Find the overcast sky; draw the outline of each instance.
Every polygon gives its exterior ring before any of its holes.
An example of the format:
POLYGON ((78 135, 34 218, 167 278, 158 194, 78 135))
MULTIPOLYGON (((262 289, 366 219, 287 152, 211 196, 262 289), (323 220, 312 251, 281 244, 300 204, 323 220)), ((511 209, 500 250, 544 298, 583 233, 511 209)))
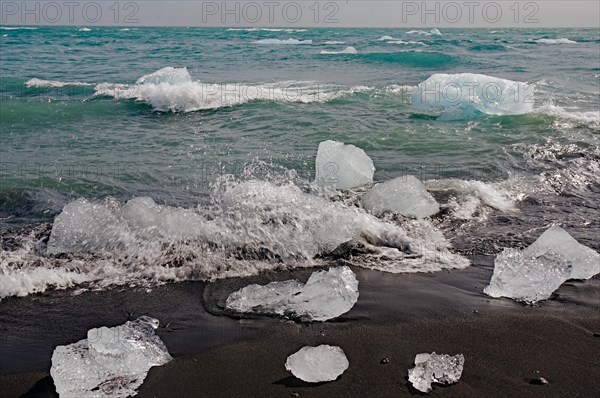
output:
POLYGON ((16 1, 0 0, 0 23, 4 25, 66 25, 183 26, 230 27, 238 26, 253 27, 420 27, 483 27, 487 28, 514 27, 591 27, 600 28, 600 0, 561 1, 557 0, 527 1, 506 0, 486 1, 462 0, 454 1, 389 1, 370 0, 327 1, 305 0, 288 1, 266 0, 239 0, 191 1, 173 0, 167 1, 63 0, 43 1, 20 0, 16 1))

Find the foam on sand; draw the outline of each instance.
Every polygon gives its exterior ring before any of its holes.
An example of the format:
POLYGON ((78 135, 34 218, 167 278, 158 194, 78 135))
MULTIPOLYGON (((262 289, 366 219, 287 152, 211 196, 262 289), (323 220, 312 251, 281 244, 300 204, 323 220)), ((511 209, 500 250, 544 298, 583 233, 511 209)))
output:
POLYGON ((442 111, 442 117, 448 120, 457 119, 464 119, 474 116, 477 112, 492 115, 517 115, 529 113, 533 110, 534 100, 534 86, 523 82, 518 82, 485 75, 468 73, 459 74, 435 74, 420 84, 412 97, 412 105, 420 109, 442 111))

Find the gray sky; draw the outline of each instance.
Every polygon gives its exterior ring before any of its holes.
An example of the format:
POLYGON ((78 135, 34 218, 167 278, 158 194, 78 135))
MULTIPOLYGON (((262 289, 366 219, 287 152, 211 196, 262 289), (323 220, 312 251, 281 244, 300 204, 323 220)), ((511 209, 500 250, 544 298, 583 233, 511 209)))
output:
POLYGON ((530 28, 543 27, 600 27, 600 1, 594 0, 561 1, 557 0, 525 1, 510 0, 482 1, 467 0, 447 1, 398 1, 359 0, 337 1, 299 0, 294 1, 262 0, 169 1, 63 0, 42 1, 20 0, 0 0, 0 25, 76 25, 88 26, 111 25, 134 26, 279 27, 299 28, 304 27, 440 27, 483 27, 487 28, 518 27, 530 28))

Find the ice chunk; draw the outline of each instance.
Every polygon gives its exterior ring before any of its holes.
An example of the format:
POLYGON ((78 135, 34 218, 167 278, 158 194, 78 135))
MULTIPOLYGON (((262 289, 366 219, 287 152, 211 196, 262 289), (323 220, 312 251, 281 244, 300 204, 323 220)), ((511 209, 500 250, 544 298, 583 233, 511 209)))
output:
POLYGON ((306 382, 316 383, 336 380, 348 367, 349 363, 342 349, 336 346, 322 345, 316 347, 306 346, 288 357, 285 366, 294 376, 306 382))
POLYGON ((534 86, 526 83, 508 80, 480 74, 463 73, 461 74, 434 74, 424 82, 420 83, 412 97, 412 103, 415 107, 423 109, 439 109, 443 110, 443 119, 465 119, 477 112, 492 115, 517 115, 529 113, 533 110, 534 100, 534 86))
POLYGON ((600 272, 600 254, 590 248, 579 243, 563 229, 558 226, 552 226, 541 235, 534 243, 524 250, 523 254, 528 257, 537 258, 546 257, 552 253, 559 254, 566 258, 571 268, 567 279, 588 279, 600 272))
POLYGON ((464 356, 460 354, 453 356, 443 354, 439 355, 434 352, 430 354, 425 353, 417 354, 415 358, 415 367, 408 370, 409 380, 416 389, 422 392, 429 393, 432 389, 432 383, 444 384, 447 385, 456 383, 461 377, 464 365, 464 356))
POLYGON ((569 279, 588 279, 600 272, 600 255, 590 248, 580 244, 565 231, 556 225, 546 231, 531 245, 523 251, 512 249, 506 249, 496 257, 494 272, 489 285, 483 291, 493 297, 509 297, 519 301, 531 303, 546 299, 564 282, 569 279))
POLYGON ((316 162, 316 181, 319 185, 328 186, 337 189, 348 189, 356 187, 372 182, 375 169, 373 162, 369 156, 363 150, 352 145, 347 145, 341 142, 327 140, 319 144, 316 162))
POLYGON ((273 282, 266 285, 249 285, 231 294, 226 301, 226 308, 239 313, 252 313, 283 316, 291 318, 296 318, 306 321, 325 321, 339 316, 349 311, 358 300, 358 280, 350 268, 343 266, 313 273, 305 285, 295 280, 291 280, 280 282, 273 282))
POLYGON ((150 367, 164 365, 172 359, 163 343, 154 331, 158 326, 158 320, 143 315, 134 321, 128 321, 123 325, 110 328, 104 327, 88 330, 87 338, 70 345, 56 347, 52 356, 52 366, 50 372, 60 397, 98 397, 124 398, 136 395, 136 389, 142 384, 150 367))
POLYGON ((191 83, 192 79, 186 67, 182 68, 166 67, 147 75, 143 76, 136 81, 136 84, 152 84, 156 85, 165 83, 173 85, 178 84, 187 83, 191 83))
POLYGON ((127 240, 128 231, 126 223, 115 213, 111 207, 113 203, 109 201, 104 203, 91 203, 83 199, 79 199, 66 205, 63 210, 55 219, 47 247, 47 254, 83 251, 100 251, 117 247, 127 240))
POLYGON ((559 254, 548 252, 543 256, 537 257, 531 257, 516 249, 506 249, 495 258, 494 272, 489 285, 484 289, 484 293, 493 297, 507 297, 530 304, 538 301, 547 299, 561 284, 569 278, 570 267, 567 259, 559 254))
POLYGON ((377 185, 362 197, 363 206, 370 212, 374 214, 380 214, 386 211, 396 212, 408 217, 419 218, 424 218, 430 216, 439 212, 439 205, 418 179, 412 175, 408 175, 391 180, 377 185))

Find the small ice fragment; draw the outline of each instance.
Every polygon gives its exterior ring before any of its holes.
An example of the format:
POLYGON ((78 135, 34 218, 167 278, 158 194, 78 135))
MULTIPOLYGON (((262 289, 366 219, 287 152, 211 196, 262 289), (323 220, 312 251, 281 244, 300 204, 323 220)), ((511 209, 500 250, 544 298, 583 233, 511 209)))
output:
POLYGON ((563 229, 558 226, 552 226, 541 235, 534 243, 524 250, 523 254, 530 257, 538 258, 547 255, 550 251, 561 255, 567 259, 571 265, 571 270, 568 279, 589 279, 600 272, 600 254, 590 248, 579 243, 563 229))
POLYGON ((372 182, 375 169, 373 162, 369 156, 363 150, 352 145, 347 145, 341 142, 327 140, 319 144, 316 162, 316 181, 319 185, 331 187, 337 189, 348 189, 360 186, 372 182))
POLYGON ((443 354, 439 355, 434 352, 430 354, 425 353, 417 354, 415 358, 415 367, 408 370, 409 380, 416 389, 422 392, 429 393, 432 389, 432 383, 435 383, 448 385, 456 383, 461 377, 464 365, 464 356, 460 354, 453 356, 443 354))
POLYGON ((516 249, 506 249, 496 257, 495 262, 494 273, 488 286, 484 289, 484 293, 492 297, 507 297, 530 304, 547 299, 563 282, 567 280, 570 273, 570 269, 567 259, 557 253, 548 253, 542 257, 531 257, 516 249))
POLYGON ((137 394, 136 390, 143 382, 149 369, 154 366, 164 365, 172 359, 162 341, 154 332, 158 325, 158 319, 143 316, 133 321, 129 321, 122 325, 111 328, 103 327, 89 330, 86 338, 70 345, 56 347, 52 356, 52 366, 50 372, 58 393, 62 397, 126 398, 137 394))
POLYGON ((252 313, 283 316, 291 318, 297 318, 304 321, 325 321, 339 316, 349 311, 358 300, 358 281, 355 275, 349 267, 345 266, 314 272, 305 284, 292 280, 280 282, 273 282, 266 285, 249 285, 231 294, 226 301, 226 308, 239 313, 252 313))
POLYGON ((363 206, 370 212, 374 214, 380 214, 386 211, 396 212, 408 217, 419 218, 424 218, 438 213, 440 209, 438 203, 426 189, 422 182, 412 175, 399 177, 376 186, 362 197, 363 206))
POLYGON ((336 380, 349 366, 348 360, 341 348, 336 346, 322 345, 316 347, 306 346, 288 357, 285 366, 294 376, 306 382, 316 383, 336 380))

